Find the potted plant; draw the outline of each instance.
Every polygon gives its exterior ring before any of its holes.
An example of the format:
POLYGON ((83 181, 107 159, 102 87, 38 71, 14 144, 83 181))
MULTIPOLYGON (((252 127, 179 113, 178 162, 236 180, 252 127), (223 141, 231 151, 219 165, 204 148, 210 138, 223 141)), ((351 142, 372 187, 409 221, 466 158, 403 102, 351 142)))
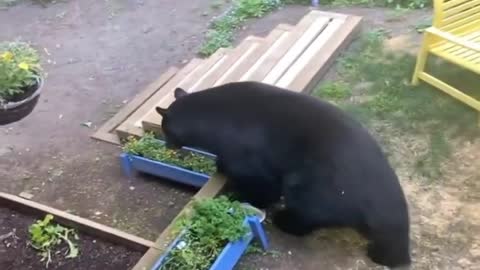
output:
POLYGON ((191 211, 178 219, 175 223, 172 234, 177 236, 166 250, 163 255, 159 257, 150 270, 229 270, 233 268, 254 238, 259 239, 264 251, 268 248, 267 239, 261 223, 265 218, 264 212, 248 204, 243 204, 237 201, 233 201, 222 195, 218 197, 194 201, 191 211))
POLYGON ((127 177, 131 177, 134 171, 138 171, 190 185, 196 187, 201 187, 207 182, 209 178, 216 170, 215 159, 215 155, 186 147, 179 150, 173 150, 166 148, 164 141, 158 139, 151 133, 146 133, 143 137, 139 138, 133 137, 129 137, 123 147, 123 152, 120 156, 122 167, 127 177))
POLYGON ((36 50, 28 44, 24 42, 0 42, 0 125, 6 125, 21 120, 32 112, 38 101, 43 84, 43 79, 39 56, 36 50))

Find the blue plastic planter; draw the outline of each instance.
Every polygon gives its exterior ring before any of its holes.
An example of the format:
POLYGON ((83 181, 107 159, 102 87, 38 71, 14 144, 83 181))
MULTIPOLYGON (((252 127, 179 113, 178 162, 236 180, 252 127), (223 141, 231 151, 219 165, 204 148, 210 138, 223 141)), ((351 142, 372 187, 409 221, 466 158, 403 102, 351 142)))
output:
MULTIPOLYGON (((252 240, 255 238, 259 240, 264 250, 268 250, 268 241, 260 219, 256 216, 248 216, 244 222, 244 226, 249 227, 249 232, 241 239, 237 241, 228 243, 212 265, 208 270, 230 270, 234 267, 248 247, 252 240)), ((171 250, 179 247, 177 246, 181 243, 183 232, 172 242, 165 252, 154 264, 150 270, 158 270, 168 257, 171 250)))
MULTIPOLYGON (((173 165, 162 162, 156 161, 139 156, 130 154, 124 152, 120 155, 121 165, 126 176, 130 178, 135 171, 141 172, 189 185, 200 188, 207 182, 211 175, 196 172, 173 165)), ((215 155, 202 151, 186 147, 185 147, 180 150, 194 152, 212 159, 216 159, 215 155)), ((158 141, 164 144, 164 141, 160 140, 158 141)))

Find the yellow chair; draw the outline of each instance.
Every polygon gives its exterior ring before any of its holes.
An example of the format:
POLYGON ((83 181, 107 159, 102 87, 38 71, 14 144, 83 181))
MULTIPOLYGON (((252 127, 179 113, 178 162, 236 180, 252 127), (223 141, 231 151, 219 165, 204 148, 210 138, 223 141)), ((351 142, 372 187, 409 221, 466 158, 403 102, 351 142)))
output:
POLYGON ((417 61, 412 81, 412 85, 416 85, 422 80, 443 91, 480 112, 480 101, 470 96, 425 72, 425 67, 428 55, 433 54, 450 62, 474 72, 480 75, 480 0, 434 0, 434 12, 433 25, 425 30, 422 46, 418 54, 417 61))

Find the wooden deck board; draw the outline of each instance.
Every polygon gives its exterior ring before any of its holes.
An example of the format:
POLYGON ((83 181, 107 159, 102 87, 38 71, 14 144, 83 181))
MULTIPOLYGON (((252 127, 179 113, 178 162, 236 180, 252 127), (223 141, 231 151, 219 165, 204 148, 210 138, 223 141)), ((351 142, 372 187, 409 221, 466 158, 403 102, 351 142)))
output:
POLYGON ((315 19, 314 21, 303 34, 299 38, 289 50, 283 56, 263 80, 263 82, 270 84, 275 84, 277 81, 284 73, 295 61, 308 48, 311 43, 318 35, 322 33, 324 29, 329 27, 329 23, 331 18, 322 16, 315 19))
POLYGON ((348 16, 342 25, 331 37, 325 44, 318 49, 312 49, 310 59, 305 59, 306 65, 301 65, 303 68, 297 72, 295 76, 290 79, 287 88, 298 91, 302 88, 304 92, 311 92, 324 76, 335 59, 351 42, 361 30, 361 22, 362 18, 357 16, 348 16))
POLYGON ((174 101, 173 90, 177 87, 181 87, 190 92, 197 91, 229 82, 250 80, 263 82, 287 88, 294 91, 311 91, 328 69, 334 59, 356 33, 360 21, 360 17, 314 10, 308 13, 294 26, 281 24, 271 31, 266 38, 248 37, 238 46, 234 49, 221 49, 206 60, 194 59, 181 70, 171 69, 128 104, 125 108, 102 126, 92 137, 113 143, 117 143, 129 135, 142 136, 145 131, 152 131, 161 135, 161 116, 154 111, 155 106, 167 107, 174 101), (170 74, 175 70, 175 75, 170 74))
MULTIPOLYGON (((226 55, 213 66, 191 86, 185 86, 185 90, 189 92, 195 92, 212 86, 225 72, 227 70, 238 62, 242 57, 250 54, 259 46, 262 39, 256 37, 250 36, 240 43, 234 51, 226 55)), ((161 125, 161 116, 157 114, 154 110, 151 110, 147 116, 143 119, 142 124, 145 131, 152 131, 157 134, 162 134, 161 125)), ((174 100, 173 93, 171 93, 168 98, 161 101, 157 106, 168 107, 174 100)))
POLYGON ((227 53, 231 51, 230 49, 225 49, 221 48, 200 65, 198 68, 193 71, 184 79, 177 84, 170 87, 168 94, 164 96, 159 100, 154 103, 149 107, 145 108, 143 115, 135 120, 135 126, 146 131, 151 131, 158 134, 161 134, 161 130, 157 123, 161 123, 161 117, 155 111, 155 106, 167 107, 174 99, 174 94, 173 90, 179 86, 187 91, 191 91, 191 89, 198 81, 203 79, 208 71, 218 63, 223 62, 226 58, 227 53), (155 123, 151 125, 150 123, 155 123))
POLYGON ((297 25, 290 31, 279 38, 276 43, 272 45, 268 51, 261 57, 243 77, 241 77, 240 81, 250 80, 255 81, 263 81, 268 74, 275 66, 285 54, 305 32, 317 18, 316 14, 311 12, 301 19, 297 25))
POLYGON ((279 25, 278 27, 271 31, 269 35, 265 39, 260 46, 257 46, 254 51, 247 55, 245 55, 238 61, 228 69, 225 72, 212 86, 216 86, 230 82, 239 81, 242 77, 250 72, 265 55, 268 50, 277 43, 284 39, 286 35, 288 35, 292 27, 288 25, 279 25))

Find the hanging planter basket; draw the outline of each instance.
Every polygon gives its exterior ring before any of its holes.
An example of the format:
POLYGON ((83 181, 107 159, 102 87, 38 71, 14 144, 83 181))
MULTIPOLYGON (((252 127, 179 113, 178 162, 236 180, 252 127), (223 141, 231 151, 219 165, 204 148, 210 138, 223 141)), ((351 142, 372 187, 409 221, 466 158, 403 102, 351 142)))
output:
POLYGON ((42 90, 44 81, 42 77, 39 77, 36 84, 28 87, 25 92, 21 95, 10 101, 2 103, 0 100, 0 125, 5 125, 13 123, 21 120, 30 114, 33 110, 37 104, 42 90))

